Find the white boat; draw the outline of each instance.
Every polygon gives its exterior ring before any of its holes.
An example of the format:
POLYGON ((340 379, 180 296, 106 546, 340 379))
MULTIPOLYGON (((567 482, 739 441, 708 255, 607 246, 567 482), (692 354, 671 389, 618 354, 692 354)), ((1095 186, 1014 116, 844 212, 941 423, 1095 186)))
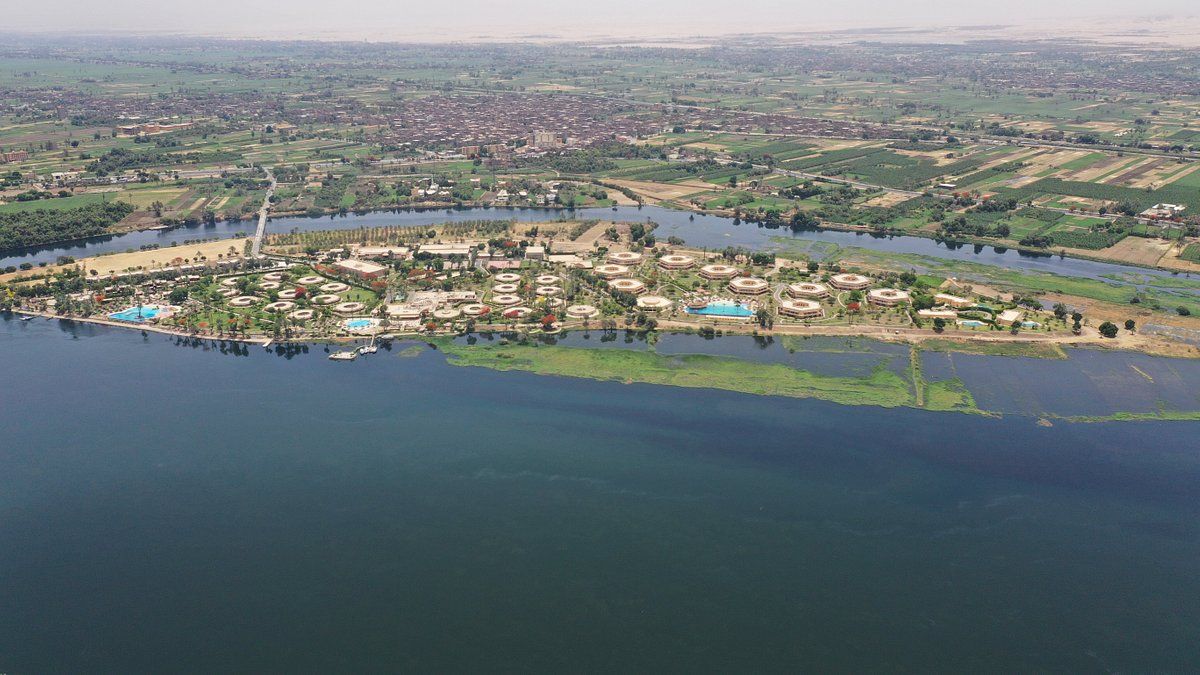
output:
POLYGON ((359 352, 363 354, 373 354, 377 352, 379 347, 375 344, 375 340, 373 337, 371 341, 368 345, 366 345, 359 347, 359 352))
POLYGON ((357 348, 353 350, 335 352, 330 354, 328 358, 331 360, 340 361, 352 361, 357 358, 359 351, 357 348))

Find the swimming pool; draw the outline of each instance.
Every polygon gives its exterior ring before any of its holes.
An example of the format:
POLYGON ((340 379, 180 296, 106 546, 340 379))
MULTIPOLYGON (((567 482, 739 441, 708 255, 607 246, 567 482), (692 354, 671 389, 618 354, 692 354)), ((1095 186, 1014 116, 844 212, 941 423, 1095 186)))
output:
POLYGON ((348 329, 355 330, 359 330, 373 327, 377 325, 377 321, 375 319, 363 318, 347 319, 344 325, 348 329))
POLYGON ((1037 328, 1041 325, 1039 322, 1031 321, 1024 321, 1020 324, 1024 328, 1037 328))
POLYGON ((142 306, 140 307, 132 307, 120 312, 109 314, 109 318, 114 320, 139 323, 155 318, 162 312, 158 307, 150 306, 142 306))
POLYGON ((741 318, 748 318, 754 316, 755 313, 742 303, 727 301, 715 301, 700 309, 686 308, 685 311, 690 314, 709 316, 715 316, 741 318))
POLYGON ((974 320, 962 320, 958 322, 960 326, 971 327, 981 327, 987 324, 983 323, 985 322, 974 320))

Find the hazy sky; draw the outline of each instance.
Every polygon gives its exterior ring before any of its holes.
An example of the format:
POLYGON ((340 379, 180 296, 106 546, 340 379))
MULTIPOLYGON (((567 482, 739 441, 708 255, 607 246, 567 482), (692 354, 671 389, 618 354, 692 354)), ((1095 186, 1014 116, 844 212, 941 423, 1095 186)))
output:
POLYGON ((426 36, 436 40, 523 35, 594 36, 670 36, 755 31, 801 30, 861 26, 1015 23, 1037 18, 1137 16, 1200 13, 1198 0, 592 0, 453 0, 444 3, 425 0, 202 0, 193 3, 167 0, 58 0, 54 2, 5 0, 3 29, 80 32, 126 31, 231 35, 242 37, 324 37, 411 40, 426 36))

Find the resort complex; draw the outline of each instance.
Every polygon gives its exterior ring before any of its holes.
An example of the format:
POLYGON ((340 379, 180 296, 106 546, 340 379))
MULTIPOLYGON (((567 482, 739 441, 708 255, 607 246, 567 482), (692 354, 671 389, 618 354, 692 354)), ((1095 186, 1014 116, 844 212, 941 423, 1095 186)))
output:
MULTIPOLYGON (((428 239, 423 231, 384 228, 356 243, 319 248, 296 244, 323 238, 322 232, 269 237, 261 257, 223 260, 220 266, 89 276, 76 275, 72 293, 38 294, 36 285, 25 286, 11 301, 18 310, 212 338, 259 341, 359 340, 373 336, 450 335, 480 331, 554 332, 577 329, 685 330, 793 334, 861 334, 914 341, 935 335, 964 339, 1082 341, 1099 339, 1099 333, 1080 316, 951 278, 929 279, 902 270, 858 269, 735 250, 714 251, 633 241, 593 242, 589 248, 552 236, 543 241, 496 238, 495 232, 512 232, 516 223, 475 225, 478 234, 463 230, 452 239, 428 239)), ((589 231, 611 227, 601 222, 590 225, 589 231)))

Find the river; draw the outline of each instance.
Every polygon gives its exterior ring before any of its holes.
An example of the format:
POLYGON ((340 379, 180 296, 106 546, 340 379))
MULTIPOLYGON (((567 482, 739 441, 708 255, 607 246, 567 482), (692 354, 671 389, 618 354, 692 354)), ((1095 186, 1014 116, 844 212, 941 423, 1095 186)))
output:
MULTIPOLYGON (((396 348, 353 363, 330 363, 320 347, 290 352, 196 342, 72 322, 0 318, 0 429, 0 670, 7 672, 324 671, 930 671, 1192 671, 1200 667, 1200 452, 1194 423, 1039 424, 1020 412, 997 418, 552 377, 453 367, 434 349, 403 357, 396 348)), ((825 343, 804 354, 760 348, 741 338, 733 342, 661 342, 660 351, 724 350, 751 358, 794 358, 833 372, 861 367, 825 343)), ((1129 365, 1098 352, 1078 369, 1100 386, 1129 365)), ((1003 369, 1006 380, 1036 378, 1046 361, 956 361, 1003 369)), ((898 357, 884 346, 872 358, 898 357)))
MULTIPOLYGON (((652 220, 660 225, 655 234, 661 241, 672 235, 682 238, 689 246, 717 249, 733 246, 756 250, 774 250, 780 248, 777 238, 822 242, 888 252, 918 254, 942 259, 967 261, 1021 270, 1039 271, 1095 279, 1132 272, 1158 277, 1169 276, 1168 272, 1081 259, 1031 254, 1001 247, 950 244, 920 237, 891 236, 885 237, 862 233, 827 230, 795 232, 786 229, 767 229, 753 223, 735 224, 732 218, 647 206, 642 208, 630 207, 580 209, 572 211, 526 208, 477 208, 392 211, 317 218, 285 217, 272 220, 267 228, 270 233, 383 226, 424 226, 438 223, 480 219, 515 219, 528 222, 539 222, 563 218, 638 221, 652 220)), ((255 222, 244 221, 105 236, 77 242, 25 249, 0 259, 0 267, 25 263, 53 262, 60 256, 82 257, 155 245, 165 247, 193 240, 253 235, 255 222)))

